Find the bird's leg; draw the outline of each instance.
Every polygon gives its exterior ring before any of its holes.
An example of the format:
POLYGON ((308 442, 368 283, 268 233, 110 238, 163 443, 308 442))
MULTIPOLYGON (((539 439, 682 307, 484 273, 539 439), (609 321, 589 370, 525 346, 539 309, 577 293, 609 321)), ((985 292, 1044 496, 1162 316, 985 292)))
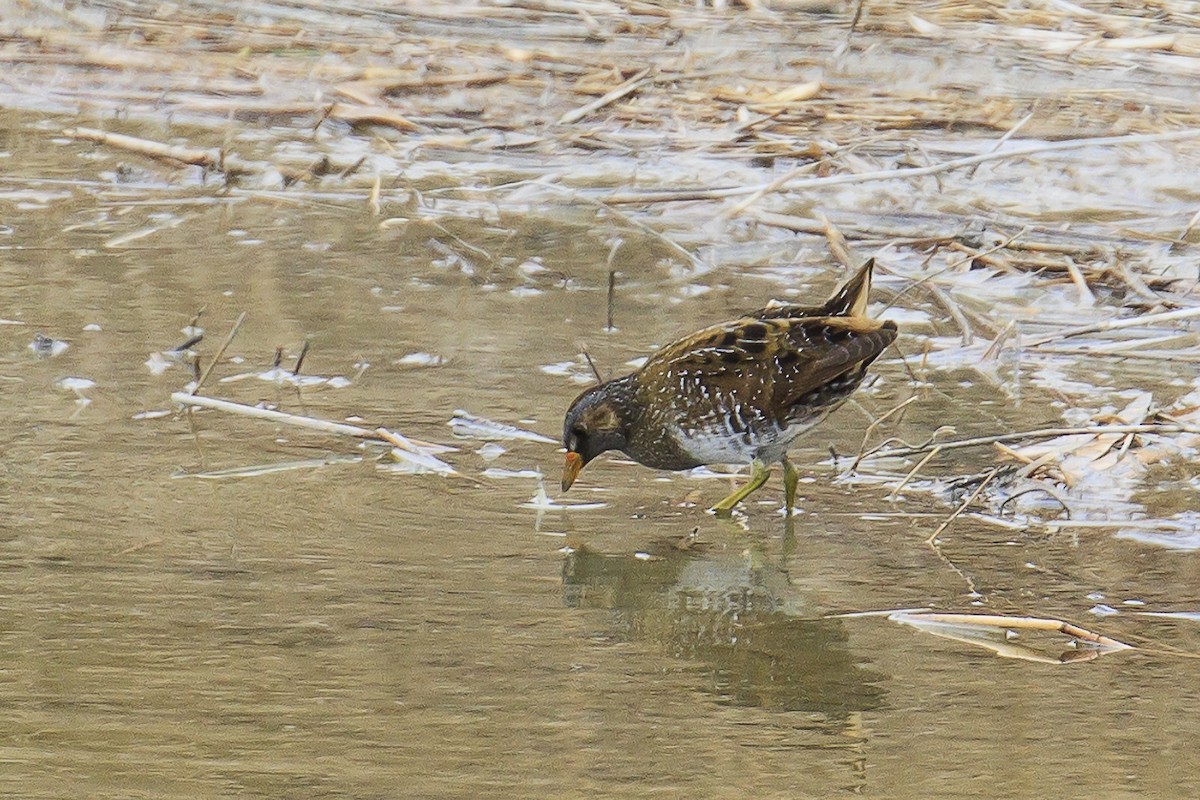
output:
POLYGON ((736 505, 764 484, 770 476, 770 470, 760 461, 756 459, 752 463, 752 472, 749 481, 742 487, 725 498, 710 509, 716 516, 728 516, 736 505))
POLYGON ((793 512, 798 482, 800 476, 798 471, 785 454, 782 460, 784 472, 785 502, 786 515, 791 516, 793 512))

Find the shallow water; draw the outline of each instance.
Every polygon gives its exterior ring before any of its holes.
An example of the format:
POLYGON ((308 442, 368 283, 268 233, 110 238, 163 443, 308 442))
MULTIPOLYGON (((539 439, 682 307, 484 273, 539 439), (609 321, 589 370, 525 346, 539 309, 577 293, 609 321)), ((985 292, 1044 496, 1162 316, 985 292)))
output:
MULTIPOLYGON (((797 517, 784 520, 778 476, 731 522, 702 512, 730 490, 728 478, 660 473, 607 457, 588 467, 567 498, 600 508, 537 508, 538 469, 553 499, 562 456, 551 443, 455 438, 448 424, 457 409, 557 439, 565 406, 591 379, 580 346, 610 375, 678 335, 776 298, 821 298, 839 279, 823 240, 750 225, 709 226, 712 208, 652 210, 641 217, 700 257, 687 264, 664 237, 540 185, 493 197, 483 187, 559 172, 583 187, 768 181, 785 167, 746 165, 682 148, 628 156, 424 150, 374 216, 361 185, 260 192, 58 137, 59 129, 102 113, 76 107, 74 117, 7 112, 0 120, 0 383, 6 410, 0 540, 0 791, 11 797, 826 797, 850 792, 897 798, 1196 796, 1200 789, 1198 698, 1197 552, 1091 527, 1042 535, 961 516, 931 546, 926 540, 965 497, 920 479, 896 500, 888 495, 915 461, 866 462, 857 478, 845 474, 868 422, 911 395, 917 382, 898 357, 880 360, 875 381, 792 453, 806 474, 797 517), (181 363, 158 374, 145 362, 185 341, 197 312, 204 366, 240 313, 248 318, 201 393, 450 444, 455 476, 404 474, 352 440, 212 411, 183 414, 169 401, 193 376, 181 363), (1060 618, 1146 648, 1087 660, 1064 639, 1022 634, 1047 660, 1015 660, 862 613, 912 608, 1060 618), (307 339, 303 375, 349 378, 349 386, 296 388, 253 376, 296 358, 307 339), (612 331, 605 330, 608 270, 619 270, 612 331), (29 348, 39 334, 69 346, 48 358, 29 348), (450 190, 459 159, 471 191, 450 190)), ((938 226, 1043 224, 1039 238, 1094 236, 1104 247, 1134 247, 1123 224, 1173 236, 1195 209, 1190 156, 1155 148, 1113 161, 1106 150, 1072 154, 1063 174, 1020 162, 973 180, 947 174, 945 198, 928 183, 839 188, 818 198, 849 229, 859 222, 938 233, 938 226)), ((1095 413, 1131 387, 1152 390, 1165 405, 1195 386, 1190 370, 1150 361, 1081 362, 1035 354, 997 383, 976 370, 982 351, 959 347, 944 308, 915 292, 896 300, 909 356, 936 344, 919 370, 921 400, 877 434, 919 442, 947 423, 961 436, 1061 425, 1073 403, 1095 413)), ((891 91, 920 93, 938 83, 997 80, 996 93, 1049 95, 1077 80, 1012 53, 966 52, 960 70, 870 28, 875 44, 825 64, 840 90, 895 78, 891 91)), ((1090 322, 1106 311, 1074 303, 1068 287, 975 269, 941 277, 978 324, 1090 322)), ((1138 480, 1089 495, 1088 520, 1191 513, 1197 487, 1189 462, 1170 458, 1138 480)), ((308 131, 248 126, 238 147, 306 154, 308 131)), ((879 284, 884 301, 921 276, 923 252, 897 247, 879 284)), ((992 467, 992 451, 943 453, 924 474, 957 477, 992 467)), ((696 52, 754 52, 754 20, 732 40, 689 28, 696 52)), ((0 90, 5 107, 73 109, 65 79, 56 106, 16 82, 0 90)), ((1131 240, 1170 269, 1194 269, 1190 253, 1145 238, 1131 240)), ((794 35, 832 51, 817 16, 794 35)), ((378 142, 342 132, 349 160, 378 142)), ((430 17, 429 30, 478 31, 478 25, 430 17)), ((1181 102, 1194 94, 1181 78, 1158 89, 1181 102)), ((1118 75, 1127 92, 1148 80, 1137 70, 1118 75)), ((1096 69, 1079 80, 1104 88, 1113 75, 1096 69)), ((129 131, 167 139, 158 121, 129 131)))
MULTIPOLYGON (((1185 795, 1196 791, 1195 660, 1126 652, 1067 667, 1015 662, 874 618, 822 618, 833 612, 920 607, 1058 616, 1087 624, 1092 606, 1169 611, 1194 594, 1194 558, 1094 533, 1043 538, 999 532, 965 519, 943 537, 942 558, 923 542, 948 507, 931 501, 886 502, 887 488, 839 480, 824 448, 854 452, 865 418, 847 407, 796 453, 811 473, 794 525, 777 515, 780 487, 772 483, 741 524, 714 520, 700 510, 727 490, 726 480, 670 476, 607 460, 585 471, 577 495, 607 505, 593 511, 526 510, 534 479, 475 480, 485 467, 554 472, 561 458, 552 445, 510 441, 492 463, 475 452, 483 442, 452 439, 447 424, 456 407, 553 436, 578 384, 538 367, 573 359, 583 338, 606 371, 679 332, 755 304, 786 286, 730 271, 712 291, 654 315, 650 290, 618 292, 615 333, 603 333, 605 255, 571 248, 574 231, 547 223, 506 243, 513 265, 483 279, 432 265, 427 230, 381 232, 356 208, 215 202, 187 211, 187 220, 128 247, 105 248, 101 241, 142 226, 150 210, 81 198, 13 213, 1 273, 6 295, 2 373, 7 403, 0 678, 8 723, 0 740, 0 782, 12 796, 300 796, 820 796, 859 791, 891 797, 1069 795, 1083 787, 1106 796, 1185 795), (240 311, 249 318, 204 392, 337 420, 351 416, 461 448, 447 457, 466 477, 391 474, 369 460, 241 478, 203 480, 186 474, 358 453, 354 442, 212 412, 135 420, 139 413, 163 409, 191 375, 179 365, 156 377, 143 363, 151 352, 183 343, 182 328, 202 306, 207 357, 240 311), (219 378, 270 366, 277 345, 293 356, 311 336, 305 374, 359 376, 348 388, 297 391, 260 380, 218 383, 219 378), (572 280, 537 284, 514 267, 535 254, 572 280), (38 332, 70 343, 62 355, 40 359, 26 347, 38 332), (95 380, 87 406, 54 384, 67 375, 95 380), (393 361, 420 351, 446 358, 440 367, 396 366, 393 361), (671 546, 698 526, 696 548, 671 546)), ((1194 622, 1118 615, 1091 626, 1195 649, 1194 622)), ((878 413, 904 392, 905 372, 892 362, 861 402, 878 413)), ((834 277, 793 271, 805 294, 823 294, 834 277)), ((932 414, 913 412, 908 431, 928 430, 932 414)), ((671 297, 680 284, 658 280, 657 293, 671 297)))

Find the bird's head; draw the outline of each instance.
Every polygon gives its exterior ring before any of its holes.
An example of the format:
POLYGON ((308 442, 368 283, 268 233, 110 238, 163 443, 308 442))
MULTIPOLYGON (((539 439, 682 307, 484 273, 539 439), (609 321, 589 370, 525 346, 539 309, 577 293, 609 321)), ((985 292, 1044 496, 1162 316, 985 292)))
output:
POLYGON ((563 443, 567 451, 562 480, 562 488, 565 492, 574 482, 582 468, 598 455, 608 450, 626 448, 628 424, 617 380, 587 389, 570 406, 564 422, 563 443))

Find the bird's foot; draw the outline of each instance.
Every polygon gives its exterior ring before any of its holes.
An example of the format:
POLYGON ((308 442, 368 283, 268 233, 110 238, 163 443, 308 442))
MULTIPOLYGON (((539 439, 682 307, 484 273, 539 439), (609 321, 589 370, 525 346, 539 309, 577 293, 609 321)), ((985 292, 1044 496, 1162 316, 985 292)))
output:
POLYGON ((770 470, 763 464, 757 460, 752 463, 752 472, 749 481, 742 487, 732 493, 711 508, 710 512, 719 517, 726 517, 730 516, 734 507, 764 484, 770 476, 770 470))

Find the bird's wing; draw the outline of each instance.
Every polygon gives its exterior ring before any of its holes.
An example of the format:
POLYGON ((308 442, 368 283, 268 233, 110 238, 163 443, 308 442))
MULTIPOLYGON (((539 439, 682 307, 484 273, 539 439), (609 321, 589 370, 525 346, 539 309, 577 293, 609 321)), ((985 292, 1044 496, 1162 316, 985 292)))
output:
POLYGON ((774 388, 773 405, 781 413, 797 405, 823 405, 829 402, 838 402, 858 385, 866 369, 897 337, 896 323, 855 316, 836 316, 789 320, 790 326, 782 339, 776 361, 782 366, 774 388))
POLYGON ((791 408, 851 371, 858 373, 846 393, 853 389, 861 378, 861 371, 896 338, 895 324, 858 317, 827 316, 798 319, 762 319, 750 317, 706 328, 665 347, 649 360, 640 373, 662 381, 662 389, 677 392, 685 402, 714 401, 735 396, 766 410, 781 423, 786 422, 791 408))

